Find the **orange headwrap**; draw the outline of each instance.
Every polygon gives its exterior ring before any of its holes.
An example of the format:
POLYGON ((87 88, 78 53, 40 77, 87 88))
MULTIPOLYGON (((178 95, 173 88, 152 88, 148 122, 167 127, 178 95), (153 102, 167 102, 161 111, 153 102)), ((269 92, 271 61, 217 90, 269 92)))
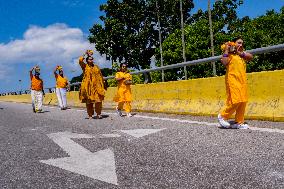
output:
POLYGON ((226 43, 227 43, 228 46, 236 46, 236 43, 234 42, 229 41, 225 43, 221 45, 221 49, 223 53, 225 51, 226 43))

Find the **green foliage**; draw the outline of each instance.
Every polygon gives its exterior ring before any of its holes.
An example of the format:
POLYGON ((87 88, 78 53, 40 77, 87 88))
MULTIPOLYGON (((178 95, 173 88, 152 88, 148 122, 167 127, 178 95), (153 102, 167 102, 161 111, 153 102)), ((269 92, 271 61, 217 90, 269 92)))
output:
POLYGON ((114 71, 112 69, 108 68, 102 68, 101 70, 103 77, 106 77, 114 74, 113 73, 114 71))
MULTIPOLYGON (((158 16, 160 16, 161 24, 163 55, 164 65, 176 64, 183 61, 182 54, 182 49, 180 23, 179 0, 158 0, 158 10, 156 7, 156 0, 108 0, 107 3, 101 6, 101 11, 104 11, 105 15, 100 17, 104 24, 95 24, 90 30, 89 41, 96 44, 96 49, 102 54, 106 54, 112 57, 113 61, 123 62, 127 62, 129 66, 135 69, 142 69, 149 68, 150 64, 150 58, 154 56, 157 61, 156 66, 161 66, 160 60, 158 30, 157 24, 158 16)), ((243 0, 224 0, 215 2, 211 11, 213 27, 215 56, 221 54, 220 46, 225 42, 231 40, 238 35, 243 37, 246 50, 284 43, 284 6, 278 14, 275 10, 268 11, 265 15, 252 19, 248 17, 238 18, 236 12, 237 7, 243 4, 243 0)), ((189 13, 193 5, 193 0, 183 0, 185 27, 186 57, 187 61, 210 57, 211 55, 211 49, 208 16, 208 12, 200 10, 195 14, 191 16, 189 13)), ((284 69, 284 51, 272 53, 255 55, 253 60, 247 65, 247 71, 251 72, 267 70, 284 69)), ((188 78, 208 77, 213 75, 211 62, 206 64, 187 66, 188 78)), ((183 67, 165 71, 165 81, 183 79, 184 73, 183 67)), ((225 72, 225 68, 220 62, 216 62, 217 75, 223 75, 225 72)), ((150 73, 153 82, 161 82, 161 72, 150 73)), ((134 83, 144 83, 144 75, 133 76, 134 83)), ((116 86, 117 82, 114 80, 108 80, 110 86, 116 86)), ((110 75, 110 70, 105 70, 104 76, 110 75)), ((80 79, 80 76, 71 79, 75 82, 80 79)), ((114 63, 117 69, 118 63, 114 63)))
MULTIPOLYGON (((246 18, 238 21, 236 24, 241 24, 241 27, 234 27, 236 28, 233 34, 234 36, 240 35, 244 38, 246 49, 253 49, 268 46, 280 44, 284 44, 284 5, 279 13, 277 13, 273 10, 269 11, 268 10, 266 14, 252 20, 246 18)), ((284 69, 284 51, 277 52, 271 53, 254 56, 254 59, 249 63, 247 68, 248 72, 255 72, 260 71, 271 70, 284 69)))
MULTIPOLYGON (((251 20, 248 16, 241 19, 237 18, 236 13, 236 8, 242 3, 241 1, 225 0, 216 2, 212 11, 215 55, 221 54, 220 46, 225 42, 231 40, 235 37, 240 36, 244 39, 246 45, 246 49, 250 49, 259 48, 265 46, 280 44, 284 42, 284 18, 283 13, 284 7, 279 14, 274 11, 269 11, 264 15, 251 20)), ((200 9, 196 15, 191 16, 191 24, 185 26, 185 34, 186 48, 185 52, 187 61, 210 57, 211 55, 209 25, 207 11, 203 13, 200 9)), ((162 45, 163 49, 163 53, 164 65, 176 64, 183 61, 182 54, 181 32, 178 28, 174 33, 170 34, 169 37, 165 39, 162 45)), ((254 60, 249 63, 247 68, 248 72, 268 70, 283 69, 284 67, 284 61, 283 59, 284 51, 254 56, 254 60)), ((211 63, 189 66, 187 70, 189 78, 196 78, 213 76, 211 63)), ((165 80, 175 80, 183 78, 183 68, 165 71, 165 80)), ((222 75, 226 72, 224 67, 219 61, 216 64, 217 75, 222 75)), ((152 77, 161 77, 161 74, 154 73, 152 77)), ((156 58, 159 54, 159 49, 156 49, 156 58)), ((160 81, 160 78, 153 78, 153 81, 160 81)), ((155 65, 160 66, 160 61, 155 65)))
MULTIPOLYGON (((103 25, 95 24, 90 30, 89 42, 96 43, 96 49, 102 54, 106 54, 112 57, 113 61, 123 62, 127 62, 130 67, 137 69, 150 68, 151 58, 155 53, 155 48, 159 45, 158 24, 158 15, 160 16, 161 24, 161 30, 163 38, 165 38, 176 29, 180 27, 180 13, 179 6, 180 0, 147 0, 149 1, 141 0, 108 0, 107 3, 100 6, 100 10, 104 11, 105 15, 99 18, 105 23, 103 25), (155 6, 157 1, 158 8, 155 6)), ((190 9, 193 8, 193 0, 182 0, 185 19, 189 16, 190 9)))
POLYGON ((83 78, 83 73, 79 76, 73 77, 70 82, 72 85, 72 83, 81 82, 83 78))

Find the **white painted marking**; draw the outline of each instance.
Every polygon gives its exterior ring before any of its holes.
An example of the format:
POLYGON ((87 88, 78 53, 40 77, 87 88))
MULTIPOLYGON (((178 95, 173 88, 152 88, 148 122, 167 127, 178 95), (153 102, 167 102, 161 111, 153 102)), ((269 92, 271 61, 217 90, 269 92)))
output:
POLYGON ((201 122, 198 121, 184 120, 177 119, 165 118, 156 117, 144 116, 135 115, 135 117, 143 118, 147 119, 160 120, 167 121, 178 122, 183 123, 198 124, 212 126, 219 126, 219 124, 217 123, 201 122))
MULTIPOLYGON (((132 117, 139 118, 149 119, 156 120, 160 120, 167 121, 178 122, 183 123, 198 124, 202 125, 215 126, 219 126, 219 124, 217 123, 203 122, 188 120, 173 119, 169 118, 154 117, 148 116, 135 115, 132 117)), ((116 113, 112 113, 104 112, 104 114, 115 115, 116 115, 116 113)))
MULTIPOLYGON (((187 120, 174 119, 168 118, 153 117, 147 116, 142 116, 136 115, 133 117, 137 117, 147 119, 160 120, 176 122, 185 123, 193 124, 197 124, 211 126, 219 126, 219 124, 218 123, 202 122, 187 120)), ((284 133, 284 130, 278 129, 263 128, 255 127, 250 127, 249 126, 250 130, 254 130, 264 132, 269 132, 284 133)), ((116 113, 104 113, 107 114, 111 115, 116 115, 116 113)))
POLYGON ((280 172, 276 171, 272 172, 271 171, 268 175, 268 176, 273 177, 275 178, 273 179, 277 178, 275 179, 284 179, 284 171, 280 172))
MULTIPOLYGON (((153 117, 149 116, 145 116, 135 115, 134 117, 142 118, 147 119, 160 120, 176 122, 184 123, 195 124, 205 125, 212 126, 219 126, 219 124, 217 123, 203 122, 187 120, 174 119, 168 118, 153 117)), ((254 127, 250 127, 250 130, 254 130, 264 132, 269 132, 284 133, 284 130, 278 129, 262 128, 254 127)), ((104 114, 111 115, 116 115, 116 113, 104 112, 103 112, 104 114)), ((86 111, 84 110, 76 109, 72 109, 72 110, 79 111, 86 111)), ((30 104, 24 103, 22 103, 28 105, 30 104)))
POLYGON ((117 130, 119 131, 127 134, 132 136, 136 138, 138 138, 151 134, 158 132, 162 130, 165 130, 163 129, 136 129, 132 130, 117 130))
POLYGON ((93 138, 95 137, 90 135, 84 134, 79 134, 67 132, 60 132, 58 133, 53 133, 48 135, 52 140, 67 152, 70 157, 60 158, 56 159, 42 160, 40 162, 57 167, 79 174, 95 179, 99 180, 116 185, 118 185, 117 180, 117 176, 115 170, 115 164, 114 153, 109 149, 102 150, 97 152, 93 153, 71 140, 71 138, 93 138))
POLYGON ((263 128, 253 127, 249 127, 250 130, 254 130, 264 132, 272 132, 283 133, 284 135, 284 130, 278 129, 263 128))
POLYGON ((103 138, 110 138, 121 137, 121 135, 117 134, 101 134, 100 136, 103 138))

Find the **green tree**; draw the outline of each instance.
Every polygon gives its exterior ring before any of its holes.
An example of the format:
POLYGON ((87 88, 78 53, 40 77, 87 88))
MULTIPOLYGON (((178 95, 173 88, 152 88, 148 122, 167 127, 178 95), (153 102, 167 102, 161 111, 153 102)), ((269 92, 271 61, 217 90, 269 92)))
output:
POLYGON ((83 78, 83 73, 79 76, 73 77, 70 82, 71 84, 74 83, 81 82, 83 78))
MULTIPOLYGON (((195 14, 187 21, 188 25, 185 26, 186 53, 186 57, 187 61, 210 57, 211 56, 210 41, 210 37, 208 15, 208 11, 203 12, 202 10, 198 10, 196 14, 195 14)), ((234 0, 226 0, 222 1, 216 1, 213 6, 212 14, 213 28, 215 49, 220 53, 220 45, 230 37, 229 33, 231 32, 230 27, 238 18, 236 12, 237 7, 242 4, 242 1, 234 0)), ((170 34, 168 38, 164 40, 163 45, 163 51, 164 65, 167 65, 179 63, 183 61, 182 56, 182 50, 181 33, 180 29, 176 29, 174 33, 170 34)), ((211 63, 206 63, 208 64, 196 65, 188 67, 188 78, 195 78, 213 76, 211 63)), ((182 79, 184 74, 182 71, 183 68, 176 69, 165 71, 165 80, 173 80, 182 79)), ((222 65, 218 64, 216 66, 218 76, 224 74, 224 69, 222 65)), ((156 73, 151 75, 153 76, 161 78, 159 74, 156 73)), ((159 49, 156 49, 156 55, 160 54, 159 53, 159 49)), ((156 66, 160 66, 160 61, 158 61, 156 66)), ((161 81, 155 78, 154 81, 161 81)))
MULTIPOLYGON (((159 14, 161 19, 161 30, 163 38, 165 38, 176 29, 180 27, 180 19, 179 0, 112 0, 108 0, 107 3, 100 6, 100 10, 105 12, 105 16, 100 17, 104 24, 95 24, 90 30, 89 42, 96 44, 96 49, 102 54, 106 54, 112 57, 113 61, 127 62, 130 67, 137 69, 150 68, 151 58, 155 53, 155 48, 159 45, 157 14, 159 14), (157 1, 158 8, 155 6, 157 1)), ((193 6, 193 0, 183 0, 183 3, 185 18, 189 17, 189 12, 193 6)))
MULTIPOLYGON (((237 36, 242 36, 245 42, 245 49, 252 49, 274 45, 280 44, 284 44, 284 5, 278 13, 273 10, 267 11, 266 14, 251 20, 247 17, 239 20, 234 24, 234 32, 232 32, 232 35, 237 36)), ((255 58, 248 64, 247 69, 248 72, 255 72, 260 71, 271 70, 284 69, 284 51, 277 52, 258 55, 253 57, 255 58)))

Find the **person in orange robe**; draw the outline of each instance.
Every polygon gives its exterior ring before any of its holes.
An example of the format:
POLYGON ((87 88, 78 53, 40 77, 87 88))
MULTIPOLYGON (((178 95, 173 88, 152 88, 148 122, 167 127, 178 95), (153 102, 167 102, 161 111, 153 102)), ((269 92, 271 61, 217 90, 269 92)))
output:
POLYGON ((66 96, 67 88, 69 85, 68 79, 65 77, 64 76, 63 70, 61 66, 56 66, 55 71, 54 69, 54 74, 56 81, 56 93, 58 101, 58 105, 61 109, 62 110, 66 110, 67 108, 67 101, 66 96), (57 72, 58 70, 58 74, 57 72))
POLYGON ((229 128, 248 129, 248 125, 244 121, 244 116, 246 105, 248 101, 248 95, 246 71, 246 62, 252 60, 253 55, 247 52, 245 52, 243 47, 244 43, 242 38, 238 37, 233 40, 234 44, 226 42, 224 46, 224 51, 223 55, 221 59, 221 63, 226 67, 226 73, 225 77, 226 91, 227 97, 226 104, 223 110, 218 114, 218 120, 221 126, 225 128, 229 128), (231 125, 227 120, 235 113, 235 124, 231 125))
POLYGON ((123 63, 121 64, 120 65, 120 70, 116 73, 115 78, 118 82, 118 89, 116 94, 114 98, 114 101, 118 103, 116 109, 117 114, 120 116, 122 116, 122 114, 121 109, 122 111, 124 104, 125 106, 125 110, 127 117, 132 117, 131 110, 131 105, 132 97, 130 85, 132 84, 132 77, 128 71, 127 68, 127 64, 123 63))
POLYGON ((40 69, 37 65, 36 67, 33 67, 30 71, 31 89, 31 93, 32 103, 33 111, 34 113, 38 113, 42 112, 42 109, 43 97, 45 94, 43 88, 43 80, 39 77, 40 73, 40 69), (35 72, 33 75, 33 71, 35 72))
POLYGON ((94 113, 94 109, 93 105, 95 104, 95 111, 97 115, 96 116, 97 119, 101 119, 102 103, 104 99, 105 93, 104 84, 104 80, 101 72, 99 67, 98 66, 94 64, 92 55, 93 53, 92 51, 88 50, 84 55, 79 58, 79 64, 82 69, 83 73, 83 80, 82 80, 80 89, 79 94, 79 99, 80 99, 82 103, 86 103, 87 112, 90 120, 91 118, 92 120, 94 113), (84 63, 84 58, 86 61, 86 63, 84 63), (86 60, 84 57, 87 55, 86 60))

